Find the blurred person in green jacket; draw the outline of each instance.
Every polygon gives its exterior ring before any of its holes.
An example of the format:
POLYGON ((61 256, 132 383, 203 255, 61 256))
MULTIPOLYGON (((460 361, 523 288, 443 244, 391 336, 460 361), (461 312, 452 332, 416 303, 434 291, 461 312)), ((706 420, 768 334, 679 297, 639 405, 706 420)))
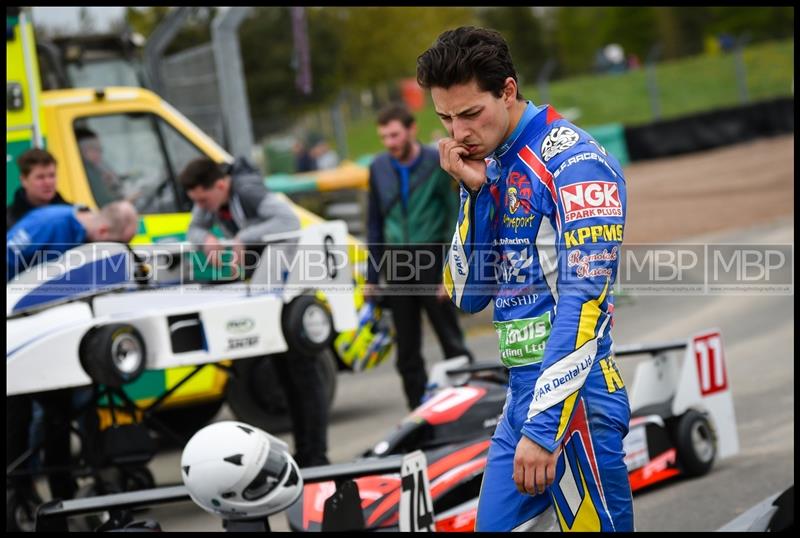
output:
POLYGON ((449 300, 442 283, 442 265, 454 228, 459 202, 452 180, 440 167, 438 150, 420 143, 417 137, 417 126, 413 116, 403 105, 391 104, 380 111, 377 120, 379 137, 387 151, 376 156, 369 168, 369 198, 367 236, 370 256, 365 294, 368 300, 382 299, 384 305, 392 310, 397 336, 397 369, 401 377, 409 410, 422 403, 427 383, 427 374, 422 354, 421 313, 424 309, 436 333, 446 359, 464 355, 473 360, 466 347, 453 304, 449 300), (378 289, 379 274, 384 276, 387 286, 378 289))

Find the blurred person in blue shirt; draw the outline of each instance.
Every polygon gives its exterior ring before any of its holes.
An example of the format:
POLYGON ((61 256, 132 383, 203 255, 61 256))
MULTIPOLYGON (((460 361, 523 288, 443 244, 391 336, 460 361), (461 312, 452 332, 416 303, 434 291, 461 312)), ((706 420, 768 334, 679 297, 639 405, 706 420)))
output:
POLYGON ((7 232, 7 282, 36 261, 43 261, 49 257, 54 257, 86 242, 109 241, 129 242, 138 230, 138 213, 133 205, 125 200, 109 204, 97 212, 76 206, 58 204, 35 209, 28 213, 7 232))

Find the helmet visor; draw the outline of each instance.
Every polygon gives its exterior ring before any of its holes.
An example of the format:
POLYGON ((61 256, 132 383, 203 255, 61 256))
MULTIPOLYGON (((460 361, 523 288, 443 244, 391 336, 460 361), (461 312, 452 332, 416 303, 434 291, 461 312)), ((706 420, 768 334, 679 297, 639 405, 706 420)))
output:
POLYGON ((276 449, 272 444, 265 462, 257 475, 244 490, 242 495, 245 500, 252 501, 263 497, 269 493, 279 485, 288 467, 288 461, 286 452, 276 449))

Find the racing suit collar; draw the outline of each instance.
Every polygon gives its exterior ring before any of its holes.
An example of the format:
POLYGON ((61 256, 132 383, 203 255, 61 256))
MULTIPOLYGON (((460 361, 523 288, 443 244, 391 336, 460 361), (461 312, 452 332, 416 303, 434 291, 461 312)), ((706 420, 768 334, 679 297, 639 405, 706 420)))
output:
POLYGON ((494 151, 492 156, 496 159, 501 159, 516 143, 528 125, 544 107, 536 107, 531 101, 527 101, 527 105, 525 110, 517 125, 513 131, 501 145, 494 151))

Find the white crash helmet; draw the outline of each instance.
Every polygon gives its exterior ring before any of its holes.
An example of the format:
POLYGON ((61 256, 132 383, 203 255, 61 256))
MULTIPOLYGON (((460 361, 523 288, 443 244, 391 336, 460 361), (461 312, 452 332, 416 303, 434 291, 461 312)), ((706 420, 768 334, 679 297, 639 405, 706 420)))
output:
POLYGON ((303 480, 296 463, 290 454, 286 443, 262 430, 244 423, 233 421, 225 421, 211 424, 196 432, 184 448, 181 459, 181 473, 183 481, 193 501, 206 511, 228 519, 250 519, 264 517, 284 510, 296 501, 303 491, 303 480))

